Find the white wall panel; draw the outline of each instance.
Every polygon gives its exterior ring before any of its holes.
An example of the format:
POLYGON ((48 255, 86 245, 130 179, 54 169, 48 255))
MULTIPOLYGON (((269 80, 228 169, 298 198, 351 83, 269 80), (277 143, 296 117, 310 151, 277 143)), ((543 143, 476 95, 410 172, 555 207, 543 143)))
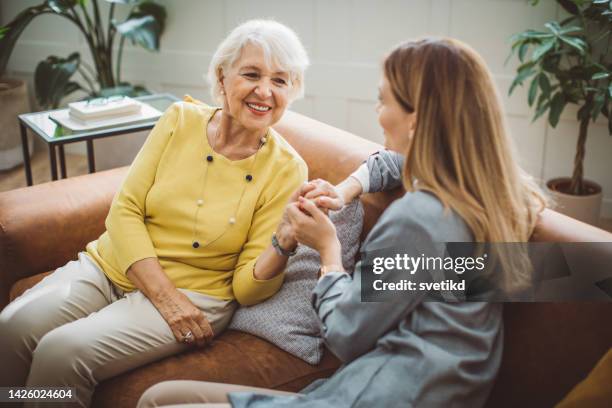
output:
POLYGON ((522 116, 507 115, 507 125, 514 142, 520 164, 526 171, 539 180, 542 179, 542 168, 541 164, 544 154, 545 128, 545 124, 542 120, 532 123, 530 118, 522 116))
POLYGON ((314 5, 314 49, 311 57, 317 60, 333 61, 343 63, 349 62, 351 37, 350 32, 350 16, 351 0, 315 0, 314 5))
POLYGON ((379 64, 387 51, 400 42, 409 38, 415 38, 429 33, 430 3, 426 1, 416 0, 384 0, 380 1, 362 0, 353 0, 349 9, 350 21, 349 33, 350 39, 350 60, 379 64))
POLYGON ((225 8, 223 2, 215 0, 182 0, 178 1, 163 1, 168 11, 168 21, 165 32, 162 38, 161 46, 165 49, 206 52, 212 52, 224 37, 226 33, 225 8))
POLYGON ((253 18, 272 18, 289 26, 296 31, 308 51, 312 53, 314 42, 314 14, 315 6, 314 1, 297 1, 275 0, 256 1, 248 0, 229 0, 223 3, 226 5, 226 26, 228 32, 238 24, 253 18))
POLYGON ((382 128, 378 125, 377 115, 375 111, 376 102, 354 100, 350 100, 347 102, 348 110, 348 126, 347 130, 355 134, 381 144, 385 143, 382 128))

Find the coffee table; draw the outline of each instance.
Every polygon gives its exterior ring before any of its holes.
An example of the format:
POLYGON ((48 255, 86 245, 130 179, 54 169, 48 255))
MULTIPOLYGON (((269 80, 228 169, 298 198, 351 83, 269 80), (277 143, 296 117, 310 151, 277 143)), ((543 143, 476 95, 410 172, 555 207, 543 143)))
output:
MULTIPOLYGON (((116 126, 79 132, 72 131, 63 127, 49 118, 49 114, 55 110, 39 112, 22 114, 18 116, 20 128, 26 180, 28 186, 33 185, 29 149, 27 137, 27 128, 31 131, 48 145, 51 177, 52 181, 58 179, 56 148, 59 154, 59 165, 61 178, 66 178, 66 172, 64 144, 86 141, 89 172, 95 173, 94 145, 93 141, 97 139, 121 135, 153 128, 157 120, 116 126)), ((181 99, 171 94, 163 93, 136 97, 135 99, 150 105, 163 112, 173 103, 181 99)))

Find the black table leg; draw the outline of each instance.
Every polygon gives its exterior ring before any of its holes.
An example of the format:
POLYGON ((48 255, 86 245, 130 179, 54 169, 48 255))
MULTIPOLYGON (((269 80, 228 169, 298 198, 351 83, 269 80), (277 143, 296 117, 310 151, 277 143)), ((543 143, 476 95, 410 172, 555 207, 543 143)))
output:
POLYGON ((25 125, 20 121, 19 121, 21 136, 22 147, 24 164, 26 179, 27 186, 32 186, 33 183, 32 176, 30 158, 28 142, 27 135, 27 129, 25 125))
POLYGON ((89 173, 94 173, 95 171, 95 160, 94 153, 93 140, 88 140, 86 141, 87 147, 88 163, 89 167, 89 173))
POLYGON ((58 145, 59 160, 61 178, 63 179, 67 177, 66 170, 65 157, 64 146, 65 145, 62 144, 58 145))
POLYGON ((51 144, 49 144, 49 153, 50 163, 51 179, 54 181, 58 179, 57 171, 57 167, 55 149, 55 145, 51 144))

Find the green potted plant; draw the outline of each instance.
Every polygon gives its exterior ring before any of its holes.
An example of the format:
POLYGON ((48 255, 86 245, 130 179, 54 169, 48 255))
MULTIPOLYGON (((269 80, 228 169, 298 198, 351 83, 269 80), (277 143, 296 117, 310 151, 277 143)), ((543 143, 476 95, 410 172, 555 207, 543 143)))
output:
MULTIPOLYGON (((609 51, 612 34, 612 0, 556 0, 568 15, 564 20, 547 22, 542 30, 529 29, 513 36, 510 57, 516 53, 520 62, 516 75, 509 89, 509 95, 518 86, 529 80, 528 103, 535 110, 533 121, 547 113, 548 122, 553 128, 557 126, 560 116, 568 104, 578 105, 577 118, 579 122, 579 129, 572 176, 555 178, 547 181, 546 185, 557 203, 560 211, 589 223, 596 224, 599 220, 602 198, 602 189, 597 183, 584 178, 585 147, 590 123, 600 117, 608 123, 608 132, 612 135, 611 99, 612 95, 612 60, 609 51)), ((533 0, 532 5, 538 4, 538 0, 533 0)))
POLYGON ((0 28, 0 76, 4 71, 17 40, 29 23, 38 16, 45 14, 54 14, 74 24, 84 36, 90 52, 94 67, 81 60, 80 54, 75 52, 66 57, 50 56, 37 65, 34 76, 35 92, 38 103, 44 107, 57 108, 64 97, 76 91, 83 91, 90 97, 120 95, 133 96, 148 92, 143 88, 121 81, 121 64, 125 39, 148 50, 158 51, 160 38, 164 28, 166 17, 166 12, 164 7, 152 1, 146 0, 103 0, 109 3, 107 23, 103 23, 102 12, 98 0, 47 0, 36 6, 28 7, 5 26, 0 28), (114 17, 116 5, 124 5, 132 7, 125 21, 116 21, 114 17), (84 82, 75 81, 72 76, 78 71, 84 82), (118 35, 118 47, 113 46, 118 35))

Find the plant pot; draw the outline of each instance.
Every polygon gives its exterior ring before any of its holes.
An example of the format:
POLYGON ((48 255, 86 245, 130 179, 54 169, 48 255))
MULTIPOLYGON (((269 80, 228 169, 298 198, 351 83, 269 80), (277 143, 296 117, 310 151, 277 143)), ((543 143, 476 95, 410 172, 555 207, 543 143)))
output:
POLYGON ((0 170, 5 170, 16 166, 23 162, 23 156, 21 144, 20 130, 17 115, 31 111, 30 109, 26 82, 16 79, 2 78, 0 81, 0 114, 0 170))
POLYGON ((603 197, 602 187, 593 181, 584 180, 584 184, 588 193, 584 195, 575 195, 563 193, 569 189, 571 179, 567 177, 562 177, 549 180, 546 184, 549 193, 555 202, 555 210, 574 218, 592 225, 598 225, 600 220, 600 214, 603 197))

